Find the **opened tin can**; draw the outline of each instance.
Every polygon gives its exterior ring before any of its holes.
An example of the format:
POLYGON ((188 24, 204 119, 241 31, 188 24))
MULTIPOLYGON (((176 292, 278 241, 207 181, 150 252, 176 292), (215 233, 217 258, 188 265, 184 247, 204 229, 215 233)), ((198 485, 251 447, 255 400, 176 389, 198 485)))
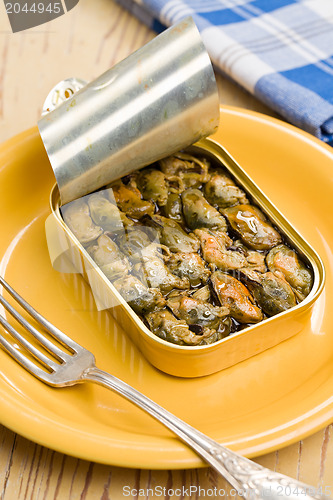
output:
POLYGON ((65 256, 69 263, 68 271, 80 272, 89 283, 100 308, 108 309, 147 359, 157 368, 172 375, 184 377, 196 377, 211 374, 240 362, 276 345, 301 331, 304 326, 310 319, 313 306, 324 286, 324 268, 320 258, 255 184, 225 149, 210 139, 203 139, 186 149, 185 153, 207 158, 211 165, 211 169, 225 171, 246 196, 268 219, 273 228, 277 229, 282 238, 283 244, 288 245, 302 260, 312 278, 311 289, 305 298, 288 309, 254 324, 248 324, 224 338, 205 345, 178 345, 153 334, 146 324, 134 311, 101 269, 96 264, 89 253, 89 246, 81 244, 65 223, 61 213, 61 204, 57 185, 51 193, 51 206, 52 214, 48 222, 47 233, 51 259, 61 267, 60 259, 65 256))

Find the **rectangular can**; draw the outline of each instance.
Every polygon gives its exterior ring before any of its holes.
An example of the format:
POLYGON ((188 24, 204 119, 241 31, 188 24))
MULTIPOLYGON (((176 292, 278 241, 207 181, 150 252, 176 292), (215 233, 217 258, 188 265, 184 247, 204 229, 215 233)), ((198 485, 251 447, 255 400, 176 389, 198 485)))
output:
POLYGON ((309 294, 302 302, 283 312, 241 330, 212 344, 199 346, 186 346, 170 343, 154 335, 121 296, 99 268, 65 223, 60 212, 60 199, 57 185, 53 188, 50 200, 52 213, 47 224, 47 237, 51 260, 55 262, 60 256, 66 254, 68 262, 67 272, 80 272, 93 289, 95 295, 101 302, 101 309, 104 303, 115 319, 122 327, 149 362, 157 368, 171 375, 182 377, 198 377, 214 373, 236 364, 274 346, 300 332, 310 320, 313 306, 324 286, 325 274, 323 263, 318 255, 277 209, 222 146, 211 139, 203 139, 186 149, 186 152, 203 155, 223 167, 241 188, 245 191, 283 236, 286 242, 295 249, 313 273, 313 285, 309 294))

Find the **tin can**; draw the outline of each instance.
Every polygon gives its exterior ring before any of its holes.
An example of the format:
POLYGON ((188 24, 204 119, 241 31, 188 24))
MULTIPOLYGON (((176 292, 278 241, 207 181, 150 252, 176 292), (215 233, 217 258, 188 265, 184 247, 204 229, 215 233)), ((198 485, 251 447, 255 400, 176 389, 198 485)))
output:
POLYGON ((152 333, 138 316, 124 300, 111 283, 93 261, 88 253, 69 229, 62 218, 60 210, 61 205, 58 187, 54 187, 50 199, 52 214, 48 221, 48 240, 52 253, 51 257, 54 261, 66 254, 72 267, 66 270, 80 272, 89 283, 101 307, 107 308, 152 365, 169 374, 182 377, 196 377, 211 374, 234 365, 278 344, 301 331, 310 319, 313 307, 324 286, 325 272, 322 261, 318 255, 269 200, 225 149, 211 139, 203 139, 186 149, 189 153, 202 155, 227 171, 230 175, 268 218, 291 247, 296 250, 311 271, 313 278, 312 288, 308 296, 294 307, 235 333, 210 345, 194 346, 176 345, 161 339, 152 333))

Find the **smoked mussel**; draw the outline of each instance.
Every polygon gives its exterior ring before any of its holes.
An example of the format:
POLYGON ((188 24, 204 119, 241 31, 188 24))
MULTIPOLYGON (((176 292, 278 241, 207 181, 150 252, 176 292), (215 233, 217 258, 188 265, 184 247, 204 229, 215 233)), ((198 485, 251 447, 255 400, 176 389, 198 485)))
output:
POLYGON ((246 245, 253 249, 260 250, 267 250, 282 242, 281 236, 278 232, 266 218, 262 212, 256 207, 252 205, 238 205, 226 209, 222 212, 227 218, 231 227, 239 236, 246 245))
POLYGON ((152 215, 155 211, 155 205, 150 201, 144 200, 140 191, 131 182, 126 185, 120 180, 115 183, 111 184, 108 191, 108 195, 110 199, 114 198, 120 210, 129 217, 136 219, 140 219, 146 215, 152 215))
POLYGON ((207 267, 206 262, 202 259, 198 253, 179 252, 177 253, 172 253, 166 262, 167 266, 172 273, 182 278, 187 278, 193 288, 203 283, 206 283, 211 273, 207 267))
POLYGON ((183 213, 188 227, 193 230, 204 227, 212 229, 227 230, 226 219, 212 206, 207 201, 199 189, 187 189, 182 194, 183 213))
POLYGON ((192 296, 188 296, 185 294, 176 295, 170 296, 167 301, 167 305, 178 319, 182 319, 186 321, 188 325, 197 325, 202 328, 206 327, 217 330, 221 319, 225 317, 230 313, 230 309, 225 306, 215 306, 192 296))
POLYGON ((175 221, 159 215, 155 214, 152 219, 154 226, 159 233, 161 243, 165 245, 173 252, 197 252, 200 246, 199 241, 193 233, 189 233, 184 230, 182 226, 175 221))
POLYGON ((159 310, 165 306, 166 301, 159 289, 146 287, 139 279, 132 275, 128 275, 113 282, 113 284, 123 298, 133 309, 137 314, 144 315, 155 310, 159 310))
POLYGON ((230 315, 240 323, 257 323, 263 319, 263 315, 262 311, 255 301, 249 290, 239 280, 232 276, 221 271, 215 271, 211 277, 211 284, 218 299, 221 304, 227 306, 230 310, 230 315))
POLYGON ((136 264, 133 269, 133 271, 139 278, 142 282, 147 283, 149 287, 156 288, 160 288, 163 293, 167 293, 174 289, 187 289, 191 287, 188 278, 181 278, 171 273, 164 263, 162 259, 157 256, 153 256, 144 257, 141 263, 136 264))
POLYGON ((295 251, 285 245, 280 244, 273 248, 268 254, 266 258, 267 265, 270 271, 277 275, 282 275, 292 288, 295 294, 299 300, 303 300, 310 292, 312 284, 312 274, 300 259, 295 251))
POLYGON ((313 274, 305 261, 251 198, 226 170, 205 158, 180 152, 114 182, 106 188, 65 206, 63 210, 64 220, 120 295, 156 336, 169 342, 184 346, 201 346, 216 342, 233 333, 290 309, 306 298, 313 287, 313 274))
POLYGON ((183 225, 185 225, 182 206, 182 202, 180 193, 169 193, 165 206, 163 208, 163 215, 168 218, 177 222, 183 225))
POLYGON ((291 308, 296 305, 296 299, 292 289, 285 279, 277 276, 273 272, 259 273, 250 269, 245 269, 240 272, 240 277, 243 282, 252 293, 257 302, 265 313, 270 316, 272 316, 291 308))
POLYGON ((209 342, 209 338, 215 335, 215 330, 211 330, 207 328, 197 334, 191 330, 185 320, 178 320, 169 310, 165 309, 165 310, 156 311, 148 314, 145 318, 149 325, 151 331, 159 337, 170 342, 180 345, 203 345, 209 342))
POLYGON ((82 244, 86 245, 95 240, 103 233, 103 229, 94 223, 90 214, 89 207, 84 199, 78 199, 66 205, 62 211, 64 220, 73 233, 82 244))
POLYGON ((114 281, 116 279, 126 275, 130 268, 130 264, 128 260, 125 256, 119 249, 115 242, 110 237, 103 233, 98 239, 96 243, 88 247, 87 250, 97 265, 103 272, 110 281, 114 281))
POLYGON ((183 184, 181 178, 176 176, 167 176, 161 171, 155 168, 147 168, 138 173, 136 180, 137 186, 141 192, 144 199, 154 202, 160 207, 162 207, 166 205, 168 198, 170 192, 175 193, 180 192, 183 188, 183 184))
POLYGON ((104 231, 113 232, 115 233, 123 231, 125 226, 126 227, 130 226, 134 224, 132 220, 127 218, 125 214, 120 211, 115 203, 113 203, 106 198, 103 193, 99 192, 91 195, 88 199, 88 203, 90 211, 91 217, 93 219, 94 223, 102 227, 104 231))
POLYGON ((184 188, 198 188, 208 181, 210 176, 208 172, 209 166, 209 162, 204 158, 200 159, 192 155, 181 152, 167 158, 160 160, 159 164, 162 171, 166 176, 167 178, 178 177, 182 180, 184 188))
POLYGON ((209 181, 205 184, 204 193, 205 197, 211 204, 217 208, 222 209, 239 204, 247 204, 248 200, 244 191, 237 186, 229 176, 221 172, 214 172, 209 181))
POLYGON ((225 271, 238 269, 246 266, 247 261, 245 255, 237 250, 228 249, 233 245, 232 239, 228 236, 226 232, 218 231, 213 231, 205 229, 195 229, 195 235, 199 238, 201 245, 201 251, 206 262, 213 265, 217 268, 225 271))
POLYGON ((141 226, 136 225, 121 233, 116 237, 116 241, 118 245, 122 250, 123 253, 130 259, 132 263, 140 262, 143 257, 142 252, 146 249, 155 241, 157 244, 158 240, 158 236, 155 231, 151 228, 140 225, 141 226))

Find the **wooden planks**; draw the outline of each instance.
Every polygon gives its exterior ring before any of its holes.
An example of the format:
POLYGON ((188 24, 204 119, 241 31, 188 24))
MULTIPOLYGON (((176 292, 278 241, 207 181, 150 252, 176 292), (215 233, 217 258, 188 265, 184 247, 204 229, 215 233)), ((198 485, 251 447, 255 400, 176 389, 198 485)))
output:
MULTIPOLYGON (((155 471, 127 469, 88 462, 58 453, 31 442, 0 426, 0 500, 19 500, 34 499, 56 500, 91 499, 102 500, 126 498, 150 499, 155 498, 173 499, 181 496, 166 493, 180 491, 184 493, 183 498, 195 499, 199 497, 199 488, 207 493, 216 491, 227 497, 231 497, 227 483, 209 468, 174 471, 155 471)), ((277 471, 306 482, 317 488, 322 487, 324 492, 332 495, 333 473, 333 455, 332 424, 326 428, 301 442, 261 457, 257 461, 261 464, 277 471)))

